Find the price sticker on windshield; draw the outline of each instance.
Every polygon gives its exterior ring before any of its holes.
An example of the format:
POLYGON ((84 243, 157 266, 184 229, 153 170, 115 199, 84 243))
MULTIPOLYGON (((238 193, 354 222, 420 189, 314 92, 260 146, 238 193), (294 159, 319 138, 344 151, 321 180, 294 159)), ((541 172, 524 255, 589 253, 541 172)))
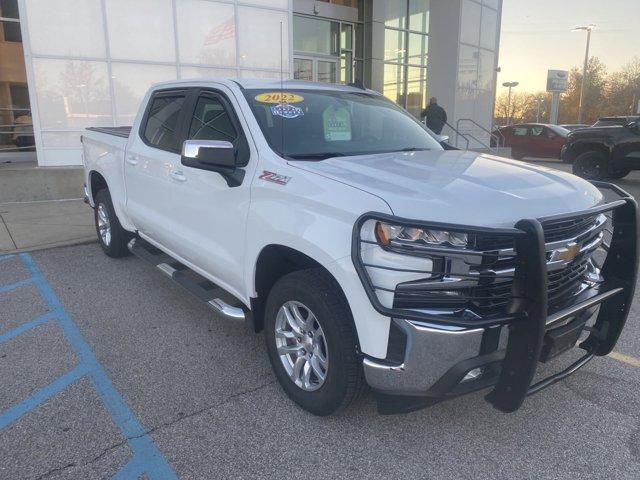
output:
POLYGON ((259 94, 254 97, 256 101, 263 103, 275 104, 286 103, 286 104, 297 103, 304 101, 304 97, 300 95, 288 92, 268 92, 259 94))

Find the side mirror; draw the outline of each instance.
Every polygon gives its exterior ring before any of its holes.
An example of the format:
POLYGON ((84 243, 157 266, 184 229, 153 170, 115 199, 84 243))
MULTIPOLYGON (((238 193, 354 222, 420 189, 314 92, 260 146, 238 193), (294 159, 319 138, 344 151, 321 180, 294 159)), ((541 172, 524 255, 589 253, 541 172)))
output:
POLYGON ((633 122, 630 122, 625 125, 626 127, 627 128, 637 133, 640 132, 640 122, 636 121, 631 121, 633 122))
POLYGON ((244 175, 244 170, 236 167, 236 150, 232 143, 227 141, 205 140, 186 140, 183 144, 181 160, 182 165, 193 168, 220 173, 227 182, 228 186, 233 187, 241 185, 244 175))
POLYGON ((450 139, 451 138, 447 135, 439 135, 438 137, 438 141, 441 143, 448 143, 450 139))

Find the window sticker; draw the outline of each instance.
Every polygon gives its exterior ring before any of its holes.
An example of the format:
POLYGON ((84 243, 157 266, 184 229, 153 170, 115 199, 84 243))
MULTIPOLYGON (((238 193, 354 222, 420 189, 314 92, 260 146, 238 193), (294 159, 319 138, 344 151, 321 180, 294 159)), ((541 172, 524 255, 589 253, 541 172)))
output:
POLYGON ((304 101, 304 97, 300 95, 288 92, 268 92, 259 94, 254 97, 256 101, 263 103, 270 103, 274 104, 287 103, 299 103, 304 101))
POLYGON ((304 111, 299 107, 285 103, 280 104, 271 106, 270 109, 273 116, 279 116, 288 119, 294 119, 304 115, 304 111))
POLYGON ((349 110, 344 107, 339 107, 329 106, 323 113, 323 120, 324 136, 326 141, 350 141, 352 137, 351 132, 351 120, 349 110))

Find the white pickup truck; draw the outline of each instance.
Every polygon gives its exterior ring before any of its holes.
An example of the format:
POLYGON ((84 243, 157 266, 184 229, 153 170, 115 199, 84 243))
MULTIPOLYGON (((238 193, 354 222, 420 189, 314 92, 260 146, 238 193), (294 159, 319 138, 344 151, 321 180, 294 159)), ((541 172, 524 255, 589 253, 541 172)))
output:
POLYGON ((187 80, 156 85, 147 93, 133 127, 93 128, 82 135, 87 201, 94 209, 99 242, 107 255, 118 258, 131 252, 151 263, 224 317, 246 322, 257 332, 264 330, 269 357, 276 376, 288 396, 307 411, 324 416, 345 407, 370 385, 382 414, 408 411, 467 392, 488 389, 487 399, 497 410, 516 411, 527 397, 573 372, 594 357, 611 352, 628 316, 637 274, 637 211, 635 201, 614 185, 590 183, 567 173, 449 147, 406 112, 376 92, 356 87, 291 81, 243 80, 187 80), (584 350, 582 357, 563 355, 551 369, 559 373, 533 381, 537 366, 568 351, 576 351, 584 350))

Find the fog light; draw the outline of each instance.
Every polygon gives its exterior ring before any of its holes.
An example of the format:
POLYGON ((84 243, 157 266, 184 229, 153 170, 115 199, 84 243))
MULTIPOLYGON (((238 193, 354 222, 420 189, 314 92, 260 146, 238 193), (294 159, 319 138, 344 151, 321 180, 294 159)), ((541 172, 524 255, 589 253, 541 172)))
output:
POLYGON ((462 382, 470 381, 475 380, 482 376, 483 372, 483 368, 476 368, 469 371, 462 380, 462 382))

